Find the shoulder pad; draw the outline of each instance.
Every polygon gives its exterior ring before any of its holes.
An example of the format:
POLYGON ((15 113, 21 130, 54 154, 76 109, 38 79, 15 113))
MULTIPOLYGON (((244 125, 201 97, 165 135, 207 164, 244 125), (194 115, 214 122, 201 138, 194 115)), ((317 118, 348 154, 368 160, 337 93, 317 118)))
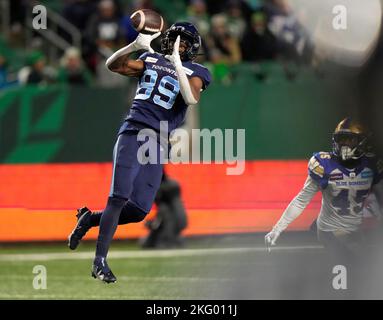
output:
POLYGON ((324 177, 325 171, 324 167, 317 158, 315 154, 309 161, 308 167, 310 172, 322 178, 324 177))
MULTIPOLYGON (((147 51, 145 52, 144 52, 137 58, 144 61, 148 60, 146 59, 158 61, 161 56, 160 54, 156 53, 151 53, 147 51)), ((147 61, 150 62, 152 61, 147 61)))
POLYGON ((332 158, 331 153, 327 152, 319 152, 313 155, 315 156, 319 159, 328 160, 332 158))
POLYGON ((201 89, 205 90, 208 87, 212 80, 212 76, 208 68, 204 66, 194 62, 190 62, 192 63, 187 63, 185 67, 183 68, 192 69, 190 70, 194 77, 195 76, 201 78, 201 79, 203 82, 203 88, 201 89))

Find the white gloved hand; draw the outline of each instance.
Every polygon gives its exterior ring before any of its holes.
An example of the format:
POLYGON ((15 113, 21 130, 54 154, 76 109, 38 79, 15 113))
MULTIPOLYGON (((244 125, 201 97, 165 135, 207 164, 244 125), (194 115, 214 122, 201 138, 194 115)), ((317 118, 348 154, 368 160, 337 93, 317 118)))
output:
POLYGON ((151 52, 149 53, 154 53, 154 51, 151 47, 151 43, 153 40, 161 35, 161 32, 158 32, 154 34, 147 34, 139 33, 139 34, 136 39, 132 44, 137 51, 140 50, 145 50, 151 52))
POLYGON ((174 66, 182 66, 181 57, 180 59, 179 50, 180 40, 180 36, 177 36, 176 40, 173 46, 173 50, 172 55, 166 55, 165 58, 169 60, 174 66))
POLYGON ((271 250, 270 249, 270 246, 275 246, 276 244, 276 242, 280 235, 280 232, 276 230, 273 229, 272 231, 268 233, 265 237, 265 242, 267 249, 271 250))

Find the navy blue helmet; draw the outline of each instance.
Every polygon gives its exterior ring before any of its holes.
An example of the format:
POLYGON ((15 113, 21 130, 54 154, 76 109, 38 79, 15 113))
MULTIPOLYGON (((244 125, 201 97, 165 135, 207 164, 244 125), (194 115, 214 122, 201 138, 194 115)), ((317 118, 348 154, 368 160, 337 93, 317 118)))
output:
POLYGON ((181 39, 185 43, 187 47, 185 51, 181 55, 181 60, 185 61, 189 60, 193 60, 197 56, 199 49, 201 45, 201 38, 198 31, 195 26, 191 23, 187 22, 178 22, 173 24, 170 28, 166 30, 162 39, 161 46, 161 50, 163 54, 172 54, 174 42, 179 34, 181 39))

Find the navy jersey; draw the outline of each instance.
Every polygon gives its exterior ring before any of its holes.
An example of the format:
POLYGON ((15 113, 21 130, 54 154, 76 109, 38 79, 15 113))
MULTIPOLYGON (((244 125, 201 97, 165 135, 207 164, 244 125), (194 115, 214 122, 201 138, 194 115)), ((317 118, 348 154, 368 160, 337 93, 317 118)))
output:
MULTIPOLYGON (((185 119, 187 106, 180 92, 180 89, 175 68, 162 54, 146 52, 138 58, 144 62, 144 68, 142 76, 139 79, 136 94, 129 113, 124 124, 120 130, 120 133, 129 128, 132 124, 137 123, 159 131, 160 129, 160 121, 168 121, 169 132, 182 125, 185 119)), ((185 72, 189 78, 194 77, 199 77, 203 83, 203 90, 207 88, 211 80, 211 75, 207 68, 191 61, 182 62, 185 72)))

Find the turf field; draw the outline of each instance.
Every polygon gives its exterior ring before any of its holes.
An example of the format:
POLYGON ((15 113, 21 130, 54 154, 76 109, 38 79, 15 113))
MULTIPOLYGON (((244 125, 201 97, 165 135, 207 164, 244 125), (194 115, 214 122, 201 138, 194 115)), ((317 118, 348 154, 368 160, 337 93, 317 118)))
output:
POLYGON ((75 252, 69 251, 64 243, 45 244, 4 245, 0 246, 0 273, 2 281, 0 287, 0 299, 168 299, 172 300, 179 299, 322 299, 383 298, 382 292, 381 259, 375 258, 373 267, 368 269, 368 279, 349 281, 347 290, 334 290, 332 286, 333 275, 331 266, 324 262, 324 252, 311 233, 286 234, 281 240, 281 245, 268 252, 263 245, 263 235, 230 236, 200 239, 188 239, 184 249, 160 250, 143 250, 134 242, 117 242, 113 244, 109 259, 109 263, 118 279, 117 283, 106 285, 90 277, 90 270, 93 254, 94 242, 86 242, 75 252), (34 275, 32 271, 35 265, 44 265, 47 271, 47 290, 35 290, 32 285, 34 275))

